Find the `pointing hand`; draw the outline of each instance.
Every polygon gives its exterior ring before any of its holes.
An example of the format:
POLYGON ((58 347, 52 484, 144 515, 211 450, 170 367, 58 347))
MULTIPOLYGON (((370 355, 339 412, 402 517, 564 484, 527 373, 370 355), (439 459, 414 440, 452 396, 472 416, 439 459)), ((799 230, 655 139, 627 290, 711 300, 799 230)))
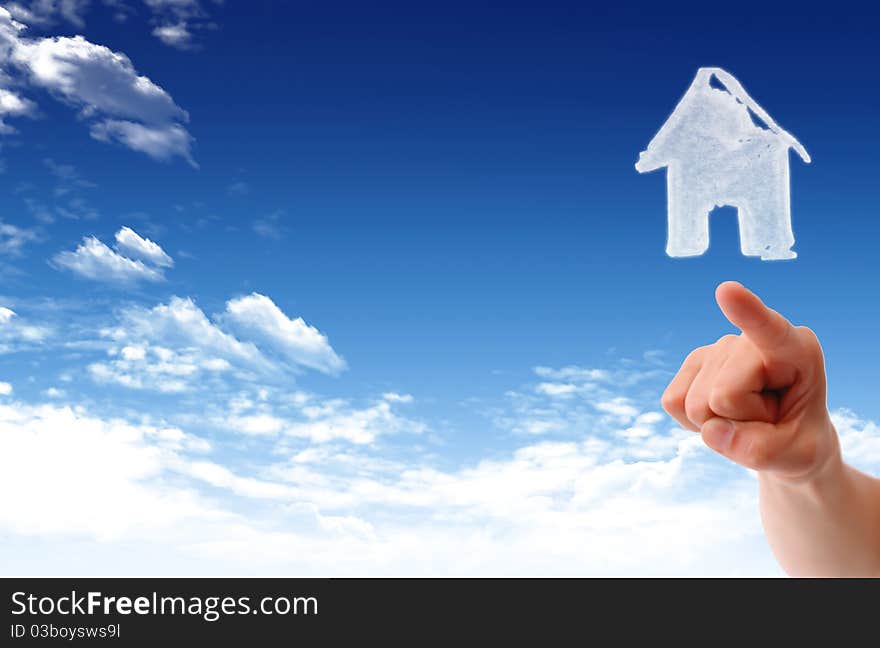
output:
POLYGON ((822 349, 814 333, 807 328, 794 326, 780 314, 764 305, 758 297, 737 282, 726 282, 717 287, 716 300, 727 319, 742 332, 738 335, 726 335, 711 345, 698 348, 689 355, 661 398, 664 409, 685 428, 700 432, 705 443, 712 449, 743 466, 786 479, 799 480, 814 474, 839 451, 836 433, 831 423, 826 404, 826 382, 822 349))

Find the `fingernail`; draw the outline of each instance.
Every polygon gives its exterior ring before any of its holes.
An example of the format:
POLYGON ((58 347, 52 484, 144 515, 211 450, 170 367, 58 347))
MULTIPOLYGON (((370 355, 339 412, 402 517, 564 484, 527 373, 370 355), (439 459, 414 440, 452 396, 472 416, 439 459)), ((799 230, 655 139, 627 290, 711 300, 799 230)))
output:
POLYGON ((710 419, 705 425, 702 432, 705 442, 712 448, 719 452, 724 452, 729 448, 734 432, 734 425, 731 421, 720 418, 710 419))

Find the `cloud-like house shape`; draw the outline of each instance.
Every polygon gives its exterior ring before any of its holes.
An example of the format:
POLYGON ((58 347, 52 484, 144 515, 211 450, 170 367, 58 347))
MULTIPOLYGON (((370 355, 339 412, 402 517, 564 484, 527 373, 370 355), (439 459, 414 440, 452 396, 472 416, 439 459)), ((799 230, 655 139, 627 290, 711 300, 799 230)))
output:
POLYGON ((770 260, 795 258, 790 206, 789 151, 793 149, 807 164, 810 158, 804 147, 749 96, 737 79, 721 68, 699 68, 693 82, 670 116, 640 156, 635 168, 642 173, 666 167, 669 228, 667 254, 674 257, 703 255, 709 244, 709 214, 717 206, 732 206, 738 210, 742 254, 770 260))
POLYGON ((256 293, 232 300, 227 303, 222 319, 231 329, 246 334, 260 344, 271 348, 294 363, 334 375, 344 371, 347 367, 345 360, 337 355, 330 345, 326 336, 300 318, 290 319, 269 297, 256 293))
POLYGON ((101 282, 125 285, 129 285, 139 281, 158 282, 165 280, 164 269, 173 266, 173 261, 158 244, 143 238, 128 227, 123 227, 116 234, 116 250, 113 250, 94 236, 86 237, 74 251, 64 251, 54 256, 50 263, 58 268, 67 270, 83 278, 101 282))
POLYGON ((7 9, 0 7, 0 92, 0 132, 9 127, 2 122, 4 115, 32 114, 34 105, 18 94, 18 86, 29 86, 47 91, 58 99, 76 109, 90 122, 91 136, 102 141, 114 141, 159 160, 181 157, 196 167, 191 151, 193 139, 184 126, 189 120, 188 113, 178 106, 167 92, 147 77, 139 74, 127 56, 91 42, 80 36, 71 37, 31 38, 25 35, 26 26, 14 20, 7 9))

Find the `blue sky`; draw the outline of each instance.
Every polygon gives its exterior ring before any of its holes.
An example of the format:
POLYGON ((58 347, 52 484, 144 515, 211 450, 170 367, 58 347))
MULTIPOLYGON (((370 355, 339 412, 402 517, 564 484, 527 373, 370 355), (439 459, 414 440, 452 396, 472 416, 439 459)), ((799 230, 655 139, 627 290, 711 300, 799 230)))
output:
POLYGON ((2 2, 20 26, 0 29, 0 160, 0 308, 0 378, 6 458, 42 485, 34 500, 0 514, 17 558, 3 561, 10 574, 72 569, 61 559, 41 568, 39 545, 77 558, 86 573, 130 573, 149 568, 169 573, 777 573, 758 526, 751 476, 712 457, 658 413, 660 391, 687 352, 730 331, 711 299, 718 281, 740 279, 786 315, 817 330, 827 353, 832 408, 861 466, 877 468, 877 278, 877 14, 780 7, 760 15, 737 8, 676 5, 590 8, 579 2, 504 7, 472 2, 436 6, 248 2, 2 2), (733 209, 712 213, 710 251, 697 259, 667 258, 664 172, 639 175, 632 166, 702 65, 726 68, 812 154, 812 165, 791 158, 796 261, 767 263, 740 255, 733 209), (102 524, 123 501, 142 502, 141 514, 102 524), (251 546, 264 546, 265 561, 229 561, 251 546), (28 515, 33 511, 74 511, 53 524, 28 515), (664 538, 654 554, 638 548, 645 533, 664 538), (79 456, 91 475, 59 466, 79 456), (97 254, 106 262, 91 273, 82 263, 97 254), (456 563, 462 547, 483 561, 456 563), (742 559, 719 558, 719 542, 742 559), (65 475, 78 486, 60 498, 65 475), (363 561, 340 560, 356 546, 363 561), (74 253, 91 236, 91 255, 74 253), (112 490, 128 500, 94 496, 112 490), (290 558, 305 549, 313 561, 290 558))

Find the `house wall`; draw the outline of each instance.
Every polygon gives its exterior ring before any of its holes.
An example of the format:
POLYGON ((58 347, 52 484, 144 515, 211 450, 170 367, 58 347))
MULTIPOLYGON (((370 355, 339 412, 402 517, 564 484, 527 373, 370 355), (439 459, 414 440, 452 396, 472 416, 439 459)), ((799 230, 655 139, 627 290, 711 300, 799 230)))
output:
POLYGON ((667 252, 672 256, 688 256, 702 254, 709 246, 709 214, 716 206, 731 206, 738 209, 741 248, 743 254, 774 258, 788 258, 794 241, 790 219, 789 176, 789 148, 771 136, 766 138, 756 138, 732 150, 698 151, 670 164, 667 170, 669 230, 667 252))

